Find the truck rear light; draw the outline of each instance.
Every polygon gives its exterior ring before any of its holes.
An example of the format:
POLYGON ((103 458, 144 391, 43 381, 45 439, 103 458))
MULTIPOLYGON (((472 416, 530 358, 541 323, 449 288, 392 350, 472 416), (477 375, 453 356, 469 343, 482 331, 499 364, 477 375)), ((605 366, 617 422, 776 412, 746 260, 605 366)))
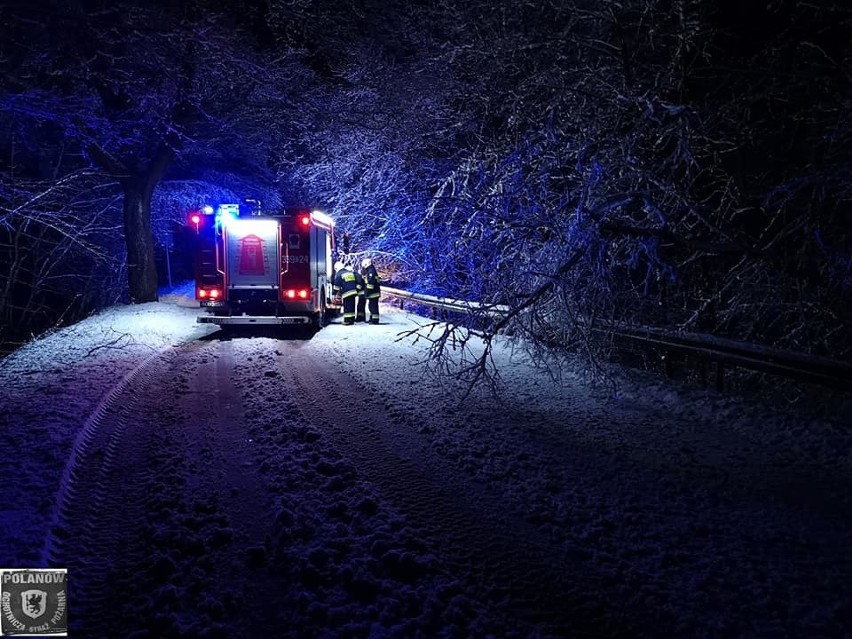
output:
POLYGON ((286 298, 291 299, 297 299, 295 298, 306 300, 309 298, 310 292, 308 289, 287 289, 284 294, 286 298))
POLYGON ((215 288, 213 289, 202 289, 197 289, 197 299, 218 299, 221 295, 221 291, 215 288))
POLYGON ((311 223, 311 219, 310 215, 303 215, 299 218, 302 226, 308 227, 311 223))

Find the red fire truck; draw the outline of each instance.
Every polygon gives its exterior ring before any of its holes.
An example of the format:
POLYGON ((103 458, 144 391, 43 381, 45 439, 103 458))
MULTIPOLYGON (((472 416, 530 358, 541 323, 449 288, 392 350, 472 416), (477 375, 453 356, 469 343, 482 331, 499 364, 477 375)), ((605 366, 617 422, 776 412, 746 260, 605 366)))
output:
POLYGON ((339 310, 340 306, 333 303, 332 279, 334 240, 334 221, 322 212, 307 210, 289 210, 276 215, 259 214, 240 215, 240 205, 228 204, 191 213, 190 220, 196 231, 199 243, 196 255, 196 298, 209 314, 198 317, 198 322, 224 325, 279 324, 313 324, 321 329, 329 315, 339 310))

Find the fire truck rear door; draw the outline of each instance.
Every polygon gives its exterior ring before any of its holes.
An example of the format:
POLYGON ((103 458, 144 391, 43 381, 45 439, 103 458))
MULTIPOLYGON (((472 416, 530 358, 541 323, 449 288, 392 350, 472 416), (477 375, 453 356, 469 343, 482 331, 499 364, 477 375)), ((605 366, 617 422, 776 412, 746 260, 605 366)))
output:
POLYGON ((277 289, 280 260, 279 225, 277 221, 268 219, 247 219, 243 218, 229 222, 226 229, 227 243, 226 253, 228 280, 228 287, 234 289, 277 289))

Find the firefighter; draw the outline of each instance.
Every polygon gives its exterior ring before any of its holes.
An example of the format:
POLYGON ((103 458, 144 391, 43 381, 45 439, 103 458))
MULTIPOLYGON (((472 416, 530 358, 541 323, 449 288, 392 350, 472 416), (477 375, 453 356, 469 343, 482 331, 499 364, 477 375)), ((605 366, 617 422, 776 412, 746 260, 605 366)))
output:
POLYGON ((366 306, 365 285, 364 278, 360 272, 356 270, 355 274, 358 287, 358 291, 356 311, 355 322, 366 322, 366 306))
POLYGON ((337 261, 334 266, 335 274, 333 285, 333 294, 340 297, 343 305, 343 325, 353 325, 356 314, 356 300, 358 296, 360 287, 356 275, 351 268, 342 261, 337 261))
POLYGON ((364 258, 361 263, 361 273, 363 277, 365 295, 368 308, 370 314, 369 323, 374 324, 379 324, 379 318, 380 279, 376 269, 372 264, 370 259, 364 258))

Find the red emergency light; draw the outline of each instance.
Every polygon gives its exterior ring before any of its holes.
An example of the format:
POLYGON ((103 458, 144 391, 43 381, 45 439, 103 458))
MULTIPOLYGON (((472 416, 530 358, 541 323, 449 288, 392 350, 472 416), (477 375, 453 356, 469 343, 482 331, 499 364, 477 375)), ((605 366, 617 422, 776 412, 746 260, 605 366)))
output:
POLYGON ((311 225, 311 220, 310 215, 301 215, 299 220, 301 225, 307 227, 311 225))
POLYGON ((199 212, 193 212, 189 218, 190 223, 193 225, 197 234, 199 231, 200 223, 202 218, 199 212))

